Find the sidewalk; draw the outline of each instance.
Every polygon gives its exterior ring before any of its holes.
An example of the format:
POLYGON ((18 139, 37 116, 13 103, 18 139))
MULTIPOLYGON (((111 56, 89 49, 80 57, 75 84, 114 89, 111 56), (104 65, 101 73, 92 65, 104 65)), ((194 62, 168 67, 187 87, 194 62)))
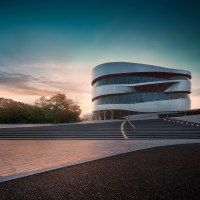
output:
POLYGON ((180 144, 195 143, 200 143, 200 139, 181 139, 175 140, 172 139, 168 140, 115 140, 105 141, 97 140, 99 141, 91 140, 93 141, 85 140, 45 140, 33 141, 29 140, 25 141, 21 140, 17 141, 7 141, 9 140, 0 141, 0 182, 42 172, 73 165, 116 155, 133 151, 149 148, 161 146, 180 144))

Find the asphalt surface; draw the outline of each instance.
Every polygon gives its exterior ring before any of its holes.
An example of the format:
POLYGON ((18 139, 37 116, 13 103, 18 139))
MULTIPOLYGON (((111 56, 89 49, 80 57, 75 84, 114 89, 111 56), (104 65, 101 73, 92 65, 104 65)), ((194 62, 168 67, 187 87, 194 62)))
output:
POLYGON ((185 145, 168 146, 143 150, 124 154, 103 159, 78 165, 55 170, 9 181, 0 184, 0 196, 1 200, 10 199, 8 200, 35 199, 66 199, 73 200, 84 199, 89 199, 93 200, 98 199, 111 199, 119 200, 140 199, 144 200, 149 199, 177 199, 186 200, 193 199, 191 200, 199 199, 200 193, 200 161, 199 157, 200 153, 200 144, 189 144, 185 145))
POLYGON ((190 139, 195 139, 200 138, 200 125, 195 123, 191 123, 178 120, 166 119, 155 119, 153 120, 144 120, 132 121, 129 123, 127 122, 124 129, 128 139, 190 139), (134 126, 135 128, 132 127, 134 126))
POLYGON ((122 127, 123 120, 119 121, 96 123, 92 123, 84 124, 78 123, 62 125, 30 127, 3 128, 0 128, 0 139, 87 139, 85 140, 92 139, 129 139, 165 139, 169 138, 182 139, 186 138, 191 139, 200 138, 200 128, 199 124, 189 123, 183 122, 176 120, 169 120, 171 121, 160 119, 149 119, 151 120, 146 120, 130 121, 135 126, 133 127, 127 120, 122 127))

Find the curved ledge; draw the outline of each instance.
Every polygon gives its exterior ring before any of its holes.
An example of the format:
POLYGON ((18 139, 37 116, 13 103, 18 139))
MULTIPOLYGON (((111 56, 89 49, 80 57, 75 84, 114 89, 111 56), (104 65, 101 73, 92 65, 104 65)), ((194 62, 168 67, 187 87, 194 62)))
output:
POLYGON ((93 107, 93 112, 97 111, 108 110, 126 110, 138 112, 154 112, 171 111, 175 111, 190 110, 191 106, 191 102, 190 99, 171 99, 173 100, 169 100, 155 101, 142 103, 132 104, 113 104, 101 105, 97 105, 93 107))
POLYGON ((185 76, 189 78, 191 78, 191 72, 184 70, 174 69, 163 67, 150 65, 144 64, 135 63, 121 62, 113 62, 109 63, 105 63, 97 66, 92 70, 92 85, 98 80, 101 78, 105 78, 107 76, 113 76, 121 74, 122 75, 130 74, 145 73, 156 73, 167 74, 167 73, 172 75, 173 74, 178 76, 180 75, 185 76))
POLYGON ((168 93, 173 92, 179 92, 183 91, 189 93, 191 93, 191 82, 188 80, 168 80, 170 81, 165 81, 149 82, 134 84, 126 84, 110 85, 106 85, 95 87, 92 90, 92 101, 96 100, 95 99, 111 95, 125 94, 130 93, 136 93, 137 91, 137 87, 140 86, 154 85, 161 84, 171 83, 172 85, 167 88, 164 92, 168 93))

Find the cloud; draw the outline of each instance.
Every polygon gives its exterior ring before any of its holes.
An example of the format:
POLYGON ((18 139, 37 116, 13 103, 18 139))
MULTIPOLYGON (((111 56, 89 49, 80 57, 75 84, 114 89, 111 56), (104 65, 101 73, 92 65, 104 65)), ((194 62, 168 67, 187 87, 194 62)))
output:
POLYGON ((197 89, 193 89, 192 92, 192 96, 200 96, 200 88, 195 88, 197 89))
POLYGON ((4 66, 0 66, 0 97, 10 98, 15 100, 33 104, 40 96, 50 96, 59 92, 61 93, 65 93, 67 97, 74 100, 78 99, 78 101, 84 113, 90 112, 91 108, 91 89, 92 91, 91 82, 91 69, 94 65, 93 63, 75 62, 36 62, 32 63, 27 63, 11 64, 4 66))
POLYGON ((10 93, 25 95, 50 95, 56 92, 56 91, 45 89, 41 89, 38 87, 32 85, 38 85, 39 87, 40 80, 39 78, 24 74, 20 73, 11 73, 0 71, 0 82, 1 90, 6 90, 12 92, 10 93))
POLYGON ((20 73, 10 73, 2 71, 0 71, 0 84, 14 84, 23 83, 28 81, 32 81, 30 80, 35 81, 39 79, 33 77, 29 75, 27 75, 20 73))
POLYGON ((50 95, 54 94, 58 92, 62 92, 65 93, 69 91, 75 92, 89 93, 90 91, 86 88, 80 87, 80 85, 76 83, 75 84, 68 82, 59 81, 53 80, 45 76, 36 77, 34 76, 28 75, 21 73, 12 73, 8 72, 0 71, 0 84, 1 90, 6 90, 14 94, 40 96, 50 95))

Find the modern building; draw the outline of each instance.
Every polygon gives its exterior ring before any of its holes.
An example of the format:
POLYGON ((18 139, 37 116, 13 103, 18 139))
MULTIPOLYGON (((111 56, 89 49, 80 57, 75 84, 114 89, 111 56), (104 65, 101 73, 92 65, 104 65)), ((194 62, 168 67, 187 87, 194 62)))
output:
POLYGON ((95 67, 92 72, 92 82, 93 90, 92 95, 93 109, 93 113, 96 119, 109 119, 118 118, 129 114, 153 112, 174 111, 178 111, 189 110, 191 107, 191 103, 189 95, 191 92, 191 73, 188 71, 143 64, 123 62, 113 62, 101 64, 95 67))

